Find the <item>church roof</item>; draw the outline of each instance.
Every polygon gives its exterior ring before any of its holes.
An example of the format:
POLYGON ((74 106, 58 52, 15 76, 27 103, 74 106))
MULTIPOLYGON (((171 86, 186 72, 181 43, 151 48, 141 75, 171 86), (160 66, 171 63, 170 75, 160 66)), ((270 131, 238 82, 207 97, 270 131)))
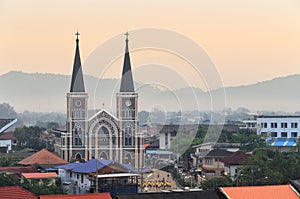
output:
POLYGON ((85 92, 85 88, 83 79, 83 75, 81 63, 79 48, 79 41, 78 37, 79 33, 77 31, 76 36, 77 34, 76 45, 75 57, 74 59, 73 70, 71 84, 70 92, 85 92))
POLYGON ((52 153, 46 149, 43 149, 39 151, 28 157, 24 159, 19 162, 18 163, 18 164, 25 165, 54 165, 67 164, 68 162, 62 159, 56 155, 52 153))
POLYGON ((121 80, 120 92, 134 92, 134 86, 132 73, 131 68, 130 56, 129 52, 128 41, 128 32, 124 35, 126 35, 126 40, 125 53, 123 67, 122 75, 121 80))
POLYGON ((104 109, 102 109, 100 110, 91 117, 89 119, 90 121, 102 113, 104 113, 112 117, 114 120, 119 121, 119 119, 106 110, 104 109))

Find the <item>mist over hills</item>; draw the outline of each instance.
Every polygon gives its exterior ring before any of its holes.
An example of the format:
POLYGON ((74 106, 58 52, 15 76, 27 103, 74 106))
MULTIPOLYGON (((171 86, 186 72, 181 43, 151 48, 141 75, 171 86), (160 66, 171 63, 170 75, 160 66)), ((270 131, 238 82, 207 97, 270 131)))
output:
MULTIPOLYGON (((66 94, 69 90, 70 82, 70 76, 66 75, 52 74, 30 73, 12 71, 0 76, 0 87, 1 91, 0 98, 1 103, 6 102, 13 106, 17 112, 22 112, 26 110, 37 112, 60 112, 65 113, 66 109, 66 94)), ((263 110, 295 112, 300 110, 300 90, 298 85, 300 85, 300 75, 291 75, 284 77, 280 77, 250 85, 231 87, 225 87, 227 107, 234 109, 238 107, 246 107, 253 111, 263 110)), ((211 104, 210 96, 221 96, 223 89, 214 90, 209 93, 205 92, 198 88, 183 88, 175 90, 162 90, 156 87, 135 82, 135 86, 139 95, 139 110, 145 110, 149 111, 156 108, 167 111, 190 110, 210 110, 211 104)), ((110 111, 115 112, 115 94, 119 88, 119 79, 104 79, 100 80, 91 76, 84 76, 86 90, 89 94, 89 109, 98 109, 103 107, 110 111)), ((214 111, 223 106, 214 105, 214 111)), ((220 100, 220 104, 225 104, 221 98, 214 101, 220 100)))

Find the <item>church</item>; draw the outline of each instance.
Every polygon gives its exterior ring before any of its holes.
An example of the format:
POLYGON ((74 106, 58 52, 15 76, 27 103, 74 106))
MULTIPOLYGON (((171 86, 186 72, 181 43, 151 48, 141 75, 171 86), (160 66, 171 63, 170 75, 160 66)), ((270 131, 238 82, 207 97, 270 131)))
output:
POLYGON ((128 33, 126 33, 124 61, 123 65, 120 88, 116 96, 116 104, 117 116, 114 115, 104 109, 101 110, 88 119, 88 94, 85 89, 82 66, 80 57, 78 32, 77 32, 75 56, 73 66, 73 73, 72 73, 70 90, 67 94, 67 113, 66 130, 61 133, 60 143, 58 149, 60 156, 65 160, 69 162, 77 161, 83 159, 88 160, 95 158, 113 160, 121 164, 130 164, 137 168, 142 168, 144 159, 144 148, 142 136, 139 132, 138 121, 138 93, 135 92, 128 43, 128 33))

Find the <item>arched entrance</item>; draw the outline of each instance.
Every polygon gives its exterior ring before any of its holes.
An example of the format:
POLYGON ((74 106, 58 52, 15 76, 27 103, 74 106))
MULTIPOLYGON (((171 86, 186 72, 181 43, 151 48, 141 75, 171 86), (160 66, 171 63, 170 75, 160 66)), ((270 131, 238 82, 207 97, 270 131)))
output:
POLYGON ((79 153, 78 152, 75 156, 75 160, 76 162, 80 162, 82 158, 81 154, 79 153))
POLYGON ((105 152, 101 152, 99 158, 102 160, 107 160, 108 158, 107 153, 105 152))
POLYGON ((125 164, 133 164, 131 154, 129 153, 127 153, 125 157, 125 164))

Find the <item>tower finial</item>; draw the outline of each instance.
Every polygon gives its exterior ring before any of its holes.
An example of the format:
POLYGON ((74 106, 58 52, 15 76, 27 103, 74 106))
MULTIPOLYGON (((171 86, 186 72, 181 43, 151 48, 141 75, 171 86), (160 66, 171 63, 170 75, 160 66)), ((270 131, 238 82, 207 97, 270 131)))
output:
POLYGON ((126 37, 126 42, 128 42, 128 38, 129 34, 128 31, 124 34, 126 37))
POLYGON ((79 40, 78 36, 81 34, 77 31, 77 32, 75 33, 76 37, 77 42, 79 40))

